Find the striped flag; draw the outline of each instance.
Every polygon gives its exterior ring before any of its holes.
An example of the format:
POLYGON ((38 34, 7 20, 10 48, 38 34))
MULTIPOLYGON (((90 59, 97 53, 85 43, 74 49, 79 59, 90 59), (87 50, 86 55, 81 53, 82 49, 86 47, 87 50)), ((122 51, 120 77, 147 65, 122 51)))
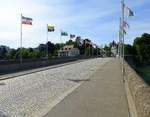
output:
POLYGON ((32 25, 32 23, 33 19, 31 18, 22 16, 21 18, 22 20, 22 24, 31 25, 32 25))
POLYGON ((128 23, 125 21, 123 21, 123 27, 128 27, 129 28, 130 27, 128 23))

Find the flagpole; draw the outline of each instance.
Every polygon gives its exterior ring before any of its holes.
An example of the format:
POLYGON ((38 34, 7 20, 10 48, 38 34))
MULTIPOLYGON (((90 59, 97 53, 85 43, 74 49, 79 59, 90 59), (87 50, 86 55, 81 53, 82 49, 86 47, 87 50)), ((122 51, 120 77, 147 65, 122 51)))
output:
POLYGON ((72 39, 70 35, 70 41, 72 39))
POLYGON ((86 42, 84 40, 84 54, 86 57, 86 42))
POLYGON ((118 37, 119 41, 118 48, 118 54, 120 58, 120 19, 119 21, 119 28, 118 37))
POLYGON ((98 47, 96 45, 97 51, 97 58, 98 56, 98 47))
POLYGON ((91 53, 90 52, 90 43, 89 46, 89 57, 91 53))
POLYGON ((122 56, 123 54, 122 59, 122 69, 123 79, 124 77, 124 28, 123 24, 124 20, 124 0, 122 0, 122 23, 121 21, 122 25, 121 23, 122 31, 123 35, 122 36, 123 45, 122 46, 122 56))
POLYGON ((20 22, 21 24, 20 23, 21 28, 20 35, 20 65, 22 65, 22 13, 21 16, 20 22))
POLYGON ((48 23, 47 26, 47 32, 46 45, 46 55, 48 61, 48 23))
POLYGON ((91 49, 92 53, 91 53, 93 57, 93 42, 92 44, 92 51, 91 49))
POLYGON ((94 54, 94 50, 92 46, 92 57, 94 54))
POLYGON ((118 48, 119 52, 118 53, 120 58, 121 56, 121 33, 120 35, 121 31, 120 33, 121 29, 121 18, 119 18, 119 36, 118 34, 119 38, 119 47, 118 48))
POLYGON ((60 40, 62 44, 63 44, 61 32, 63 31, 61 29, 60 32, 60 40))

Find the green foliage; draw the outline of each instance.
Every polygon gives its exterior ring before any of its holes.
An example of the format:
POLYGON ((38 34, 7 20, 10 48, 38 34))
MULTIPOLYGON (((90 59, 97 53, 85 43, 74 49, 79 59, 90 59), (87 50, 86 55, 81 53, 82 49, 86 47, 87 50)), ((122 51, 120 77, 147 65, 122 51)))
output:
POLYGON ((15 49, 9 49, 9 51, 7 51, 7 48, 9 48, 5 46, 1 46, 0 51, 0 59, 11 59, 16 60, 20 59, 20 57, 22 54, 22 58, 25 59, 30 59, 34 58, 32 59, 46 58, 47 54, 48 51, 49 58, 56 58, 58 55, 58 50, 59 50, 65 45, 74 45, 74 47, 79 49, 81 55, 91 56, 93 55, 97 55, 98 52, 97 49, 94 49, 91 43, 91 40, 90 39, 86 39, 84 40, 79 40, 77 41, 69 40, 65 43, 58 43, 56 44, 49 42, 45 44, 39 44, 39 46, 35 48, 25 48, 19 49, 21 48, 15 49))
POLYGON ((15 49, 11 49, 8 55, 8 59, 15 59, 15 55, 17 51, 15 49))
POLYGON ((29 58, 30 57, 30 53, 29 53, 28 49, 23 48, 21 54, 22 52, 22 57, 25 58, 29 58))
POLYGON ((31 55, 31 57, 37 59, 35 58, 39 58, 43 55, 38 51, 33 51, 31 55))
POLYGON ((53 54, 55 50, 55 45, 53 43, 49 42, 46 44, 46 47, 48 47, 48 54, 53 55, 53 54))
POLYGON ((5 47, 3 45, 0 49, 0 59, 5 59, 7 57, 7 53, 8 53, 5 47))
POLYGON ((87 56, 91 56, 91 48, 86 48, 85 51, 85 55, 87 56))
POLYGON ((135 48, 136 52, 136 53, 138 57, 137 57, 140 63, 145 64, 150 63, 150 34, 144 33, 141 37, 137 37, 134 41, 133 47, 135 48))
POLYGON ((111 50, 111 46, 109 46, 105 45, 104 49, 106 53, 106 56, 110 57, 112 53, 111 50))
POLYGON ((134 47, 132 45, 126 44, 124 46, 125 55, 136 55, 136 51, 134 47))
POLYGON ((63 43, 58 44, 60 43, 56 43, 55 46, 55 50, 57 50, 61 49, 64 45, 63 43))
POLYGON ((75 45, 75 42, 71 40, 70 40, 66 42, 66 45, 75 45))
POLYGON ((142 74, 142 77, 144 80, 145 81, 150 85, 150 66, 143 66, 141 67, 142 66, 138 67, 137 66, 136 70, 139 74, 140 73, 141 76, 142 74))

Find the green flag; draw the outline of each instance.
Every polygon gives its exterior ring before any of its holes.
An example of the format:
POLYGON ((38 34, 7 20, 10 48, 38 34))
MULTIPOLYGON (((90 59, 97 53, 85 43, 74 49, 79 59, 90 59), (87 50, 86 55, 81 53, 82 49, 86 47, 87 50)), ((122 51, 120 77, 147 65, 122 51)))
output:
POLYGON ((68 33, 64 31, 61 31, 61 36, 68 36, 68 33))

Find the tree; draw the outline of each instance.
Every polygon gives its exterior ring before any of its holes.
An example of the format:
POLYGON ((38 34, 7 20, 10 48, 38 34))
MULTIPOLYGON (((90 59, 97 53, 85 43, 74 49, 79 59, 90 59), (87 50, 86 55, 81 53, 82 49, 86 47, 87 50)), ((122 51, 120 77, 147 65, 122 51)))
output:
POLYGON ((46 45, 44 44, 39 44, 38 48, 40 52, 45 52, 46 50, 46 45))
POLYGON ((84 39, 83 42, 82 49, 84 49, 80 51, 82 52, 83 51, 86 56, 91 56, 92 54, 92 47, 93 49, 91 42, 91 40, 89 39, 84 39))
POLYGON ((28 50, 29 49, 23 48, 21 52, 22 54, 22 58, 27 59, 25 58, 30 58, 30 54, 28 50))
POLYGON ((46 45, 48 46, 48 54, 52 55, 53 54, 55 49, 55 45, 49 41, 46 45))
POLYGON ((54 49, 53 56, 57 57, 58 55, 58 50, 59 50, 65 45, 62 43, 57 43, 53 46, 56 47, 54 49))
POLYGON ((75 45, 75 42, 72 40, 70 40, 66 42, 66 45, 75 45))
POLYGON ((63 43, 56 43, 55 46, 55 50, 57 50, 61 49, 64 45, 63 43))
POLYGON ((136 51, 134 47, 133 46, 129 44, 125 44, 124 47, 125 56, 128 55, 136 55, 136 51))
POLYGON ((106 45, 105 44, 104 49, 106 53, 106 56, 110 57, 112 53, 111 51, 111 47, 106 45))
POLYGON ((15 56, 17 51, 15 49, 11 49, 8 55, 8 59, 15 59, 15 56))
POLYGON ((6 46, 1 46, 0 49, 0 59, 5 59, 6 58, 8 53, 6 49, 6 46))
POLYGON ((133 45, 136 50, 137 54, 138 57, 137 57, 140 63, 141 62, 143 64, 145 64, 150 63, 150 34, 144 33, 141 37, 137 37, 134 41, 134 44, 133 45))
POLYGON ((32 58, 35 58, 36 59, 41 57, 42 56, 40 52, 38 51, 33 51, 32 54, 32 58))

